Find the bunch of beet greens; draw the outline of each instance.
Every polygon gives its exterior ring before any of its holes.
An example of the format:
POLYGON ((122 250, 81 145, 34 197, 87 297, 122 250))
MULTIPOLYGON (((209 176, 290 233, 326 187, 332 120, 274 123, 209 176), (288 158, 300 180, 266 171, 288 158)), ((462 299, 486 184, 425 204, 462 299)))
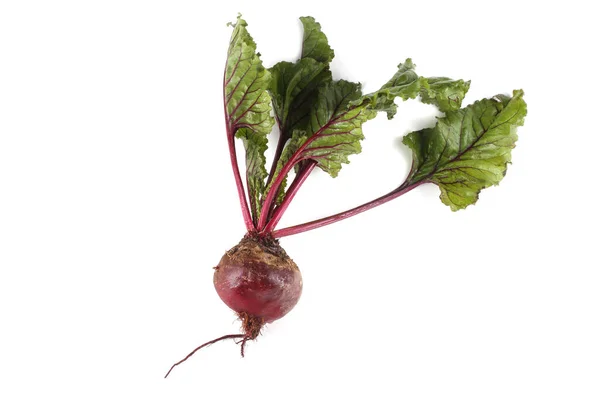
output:
POLYGON ((200 346, 169 370, 184 361, 201 348, 221 340, 232 339, 239 341, 243 357, 246 341, 256 339, 264 325, 283 317, 296 305, 302 290, 302 279, 298 268, 281 247, 277 239, 334 223, 385 203, 425 183, 435 183, 441 190, 440 200, 454 211, 475 203, 481 190, 499 183, 504 176, 517 138, 516 129, 523 124, 526 111, 522 90, 515 90, 512 96, 500 95, 460 108, 471 82, 442 77, 426 78, 418 76, 410 59, 399 65, 393 77, 376 92, 362 95, 360 84, 333 78, 329 67, 334 55, 320 26, 312 17, 300 18, 304 29, 301 57, 297 62, 281 62, 268 69, 264 68, 244 20, 238 17, 231 38, 224 75, 223 92, 226 132, 231 162, 247 232, 243 239, 223 256, 214 273, 214 285, 220 297, 240 317, 243 333, 223 336, 200 346), (362 125, 383 110, 390 120, 396 114, 396 98, 404 100, 419 98, 421 102, 434 105, 445 114, 434 127, 410 133, 402 141, 413 151, 412 168, 402 184, 390 192, 367 203, 331 216, 281 229, 276 229, 279 221, 313 169, 318 167, 335 178, 349 156, 361 152, 362 125), (274 158, 268 171, 265 153, 270 133, 276 123, 280 132, 274 158), (235 138, 243 140, 246 157, 246 191, 239 171, 235 148, 235 138), (291 183, 286 182, 292 170, 296 173, 291 183))

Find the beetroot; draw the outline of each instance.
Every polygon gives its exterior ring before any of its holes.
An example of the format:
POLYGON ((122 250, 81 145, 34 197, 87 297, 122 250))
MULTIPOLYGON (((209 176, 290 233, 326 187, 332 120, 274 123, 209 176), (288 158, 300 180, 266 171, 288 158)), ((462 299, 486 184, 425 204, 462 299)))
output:
POLYGON ((243 358, 246 341, 257 339, 264 324, 272 322, 283 317, 298 303, 302 290, 302 278, 298 267, 279 244, 277 240, 247 235, 235 246, 224 254, 219 263, 214 269, 214 285, 217 292, 223 302, 236 312, 242 324, 243 334, 236 334, 226 335, 200 345, 184 358, 172 366, 164 377, 166 378, 174 367, 184 362, 196 352, 201 349, 216 342, 229 339, 240 340, 241 354, 243 358))
MULTIPOLYGON (((171 368, 185 361, 199 349, 222 340, 237 340, 243 357, 246 342, 258 338, 264 325, 282 318, 298 303, 302 290, 302 279, 299 269, 278 243, 278 239, 321 227, 353 216, 388 202, 424 184, 436 184, 441 190, 441 201, 455 211, 476 203, 481 190, 499 183, 504 176, 517 138, 516 127, 523 125, 526 109, 522 90, 513 91, 513 96, 499 95, 461 107, 471 82, 443 77, 420 77, 411 59, 401 63, 393 77, 378 90, 364 95, 360 84, 333 78, 330 66, 334 54, 320 25, 311 17, 300 17, 304 29, 301 56, 296 62, 282 61, 267 69, 263 66, 254 41, 246 29, 247 23, 238 16, 230 42, 223 80, 223 99, 226 135, 230 160, 246 232, 245 237, 222 257, 214 272, 214 287, 221 300, 237 314, 242 326, 242 333, 226 335, 203 344, 171 368), (445 115, 429 128, 407 134, 402 141, 412 152, 412 165, 407 177, 398 176, 399 185, 380 197, 345 211, 315 220, 279 229, 277 225, 304 183, 317 167, 334 178, 349 161, 349 156, 360 153, 364 124, 384 111, 390 120, 397 112, 396 99, 417 99, 435 107, 445 115), (270 134, 276 123, 279 134, 269 170, 266 154, 270 134), (246 166, 245 177, 240 173, 236 150, 236 138, 244 141, 246 166)), ((327 194, 320 194, 313 204, 328 201, 327 194)), ((356 182, 356 190, 361 190, 360 182, 356 182)))
POLYGON ((258 335, 262 326, 266 323, 272 322, 286 315, 296 304, 300 297, 302 289, 302 278, 298 267, 287 255, 275 240, 268 244, 258 239, 247 237, 226 253, 222 258, 214 272, 214 285, 217 292, 223 302, 236 312, 242 321, 243 329, 248 339, 255 339, 258 335))

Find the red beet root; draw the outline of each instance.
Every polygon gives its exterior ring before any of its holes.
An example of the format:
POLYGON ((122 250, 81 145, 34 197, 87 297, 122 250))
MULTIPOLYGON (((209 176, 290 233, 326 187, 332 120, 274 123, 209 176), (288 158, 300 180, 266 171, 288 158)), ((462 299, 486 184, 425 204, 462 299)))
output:
POLYGON ((298 302, 302 289, 302 279, 298 267, 275 241, 268 242, 247 237, 223 256, 214 273, 214 283, 216 290, 223 302, 236 312, 242 321, 244 331, 248 339, 256 339, 263 325, 274 321, 286 315, 298 302))
POLYGON ((222 340, 233 339, 240 339, 242 356, 247 341, 256 339, 264 325, 281 318, 289 312, 295 306, 299 299, 302 291, 302 278, 298 267, 274 239, 257 238, 248 234, 241 242, 226 253, 215 268, 214 277, 214 285, 217 292, 223 302, 236 312, 242 323, 243 334, 236 334, 226 335, 203 344, 195 349, 183 359, 172 366, 165 377, 169 375, 174 367, 184 362, 196 352, 202 348, 222 340))

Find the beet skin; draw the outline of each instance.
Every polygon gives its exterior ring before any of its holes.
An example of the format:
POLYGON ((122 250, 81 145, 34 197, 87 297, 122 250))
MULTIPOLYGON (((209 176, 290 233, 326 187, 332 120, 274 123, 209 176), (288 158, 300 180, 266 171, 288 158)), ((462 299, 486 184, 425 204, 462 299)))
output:
POLYGON ((214 285, 217 292, 223 302, 236 312, 242 321, 244 331, 249 339, 256 339, 263 325, 274 321, 284 316, 295 306, 299 299, 302 291, 302 278, 298 267, 278 244, 274 240, 268 243, 258 239, 247 237, 223 256, 214 272, 214 285))

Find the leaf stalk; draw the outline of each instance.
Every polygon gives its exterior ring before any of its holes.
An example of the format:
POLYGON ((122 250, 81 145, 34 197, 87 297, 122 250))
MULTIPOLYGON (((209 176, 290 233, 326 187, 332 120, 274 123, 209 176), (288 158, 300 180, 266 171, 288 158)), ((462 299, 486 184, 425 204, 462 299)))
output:
POLYGON ((378 198, 348 210, 326 217, 301 224, 273 231, 271 235, 275 238, 279 238, 293 235, 311 230, 344 220, 358 214, 384 204, 410 191, 426 182, 424 181, 415 182, 410 184, 406 182, 392 191, 378 198))

